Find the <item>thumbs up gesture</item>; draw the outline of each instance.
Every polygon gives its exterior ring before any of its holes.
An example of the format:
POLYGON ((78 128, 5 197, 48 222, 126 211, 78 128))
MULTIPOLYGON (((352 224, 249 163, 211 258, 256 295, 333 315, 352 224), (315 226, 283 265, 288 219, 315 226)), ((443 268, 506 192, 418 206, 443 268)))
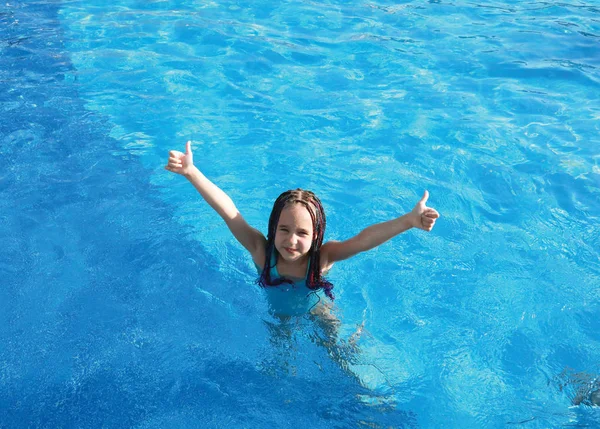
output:
POLYGON ((440 216, 438 212, 434 209, 426 206, 426 203, 429 197, 428 191, 425 191, 423 196, 419 202, 415 206, 411 212, 412 219, 412 226, 427 231, 431 231, 435 224, 436 219, 440 216))
POLYGON ((193 156, 191 148, 191 141, 186 142, 186 149, 185 153, 178 151, 173 150, 169 152, 169 158, 168 163, 165 167, 166 170, 179 174, 186 176, 191 170, 194 165, 193 162, 193 156))

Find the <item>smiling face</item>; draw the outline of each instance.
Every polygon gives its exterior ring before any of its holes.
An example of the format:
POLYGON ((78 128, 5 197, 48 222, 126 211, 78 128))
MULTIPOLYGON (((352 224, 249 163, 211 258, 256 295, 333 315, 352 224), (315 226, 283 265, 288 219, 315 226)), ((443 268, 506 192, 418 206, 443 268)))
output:
POLYGON ((303 204, 295 203, 296 204, 287 205, 282 209, 276 231, 274 243, 275 247, 284 260, 288 262, 294 262, 300 260, 306 256, 311 248, 313 239, 313 224, 311 216, 308 210, 303 204))

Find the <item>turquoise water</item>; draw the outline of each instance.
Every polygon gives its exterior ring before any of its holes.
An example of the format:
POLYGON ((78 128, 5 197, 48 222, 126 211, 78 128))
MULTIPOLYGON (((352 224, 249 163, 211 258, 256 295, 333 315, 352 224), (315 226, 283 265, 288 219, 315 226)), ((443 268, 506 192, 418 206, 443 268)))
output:
POLYGON ((10 2, 1 6, 0 232, 2 236, 0 306, 0 427, 457 427, 599 427, 599 408, 572 404, 600 373, 600 149, 600 7, 591 3, 443 2, 202 2, 184 1, 50 2, 10 2), (330 339, 319 324, 305 316, 282 324, 270 316, 250 259, 186 181, 163 170, 169 149, 182 150, 187 139, 193 139, 196 165, 231 196, 250 224, 265 232, 272 201, 284 190, 301 186, 320 195, 329 219, 326 239, 346 239, 369 225, 407 212, 428 188, 431 205, 442 214, 433 232, 411 231, 378 248, 337 265, 329 274, 336 293, 335 313, 341 322, 337 346, 324 346, 330 339), (349 338, 361 323, 366 328, 355 349, 347 347, 349 338))

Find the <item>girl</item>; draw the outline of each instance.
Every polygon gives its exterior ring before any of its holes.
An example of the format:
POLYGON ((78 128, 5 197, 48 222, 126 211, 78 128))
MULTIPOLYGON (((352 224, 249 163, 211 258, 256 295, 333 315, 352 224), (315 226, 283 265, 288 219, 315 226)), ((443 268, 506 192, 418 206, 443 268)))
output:
POLYGON ((260 276, 258 282, 267 293, 271 307, 275 314, 288 316, 304 314, 312 309, 320 300, 317 291, 322 289, 326 296, 334 300, 333 285, 323 277, 331 268, 334 263, 376 247, 402 232, 415 228, 431 231, 439 214, 435 209, 426 207, 428 196, 427 190, 411 212, 392 220, 370 226, 354 237, 344 241, 330 241, 323 244, 326 220, 321 202, 312 192, 298 189, 285 192, 278 197, 274 204, 269 220, 267 237, 246 222, 228 195, 206 178, 194 165, 190 140, 186 145, 186 153, 171 150, 166 170, 185 176, 194 186, 206 201, 223 219, 235 237, 250 253, 260 276))

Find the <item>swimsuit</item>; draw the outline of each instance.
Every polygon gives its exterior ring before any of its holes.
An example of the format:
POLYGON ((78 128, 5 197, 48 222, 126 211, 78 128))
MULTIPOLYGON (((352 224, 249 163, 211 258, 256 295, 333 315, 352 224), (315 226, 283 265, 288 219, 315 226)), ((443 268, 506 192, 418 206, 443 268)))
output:
MULTIPOLYGON (((266 294, 272 311, 277 315, 290 316, 296 316, 305 314, 320 301, 320 297, 316 290, 309 289, 306 284, 306 277, 302 279, 297 279, 289 278, 295 283, 285 283, 275 286, 266 286, 262 288, 266 294)), ((271 260, 270 276, 272 280, 281 278, 276 268, 276 263, 275 256, 273 253, 271 260)), ((262 268, 255 264, 259 276, 262 272, 262 268)))

